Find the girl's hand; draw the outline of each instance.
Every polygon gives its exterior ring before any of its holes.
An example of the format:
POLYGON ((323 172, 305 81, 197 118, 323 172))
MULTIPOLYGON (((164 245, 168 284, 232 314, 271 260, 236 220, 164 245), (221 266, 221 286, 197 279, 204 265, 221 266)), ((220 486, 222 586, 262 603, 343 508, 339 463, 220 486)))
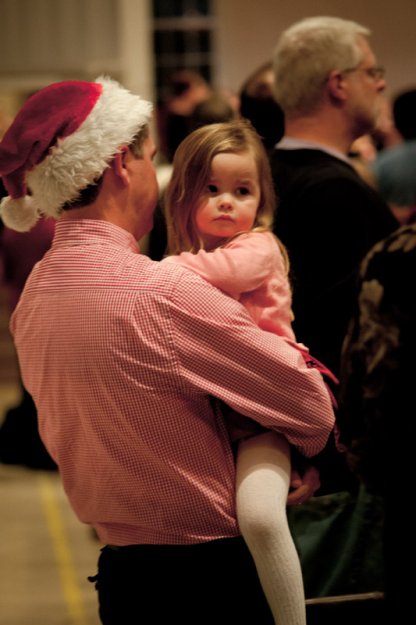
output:
POLYGON ((302 478, 296 469, 292 469, 290 491, 287 500, 287 505, 298 505, 307 501, 319 489, 320 485, 319 471, 314 465, 307 465, 305 469, 302 478))

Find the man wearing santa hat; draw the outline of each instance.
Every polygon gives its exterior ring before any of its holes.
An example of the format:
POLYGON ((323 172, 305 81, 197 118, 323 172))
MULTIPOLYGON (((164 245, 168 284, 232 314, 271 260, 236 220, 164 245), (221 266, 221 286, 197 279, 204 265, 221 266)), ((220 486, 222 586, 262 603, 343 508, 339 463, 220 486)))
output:
MULTIPOLYGON (((178 264, 160 264, 139 253, 137 242, 150 230, 158 193, 154 164, 155 147, 149 132, 152 105, 106 77, 93 82, 70 81, 49 85, 28 99, 0 144, 0 173, 9 195, 1 203, 0 214, 7 226, 22 231, 31 229, 40 215, 57 219, 53 245, 31 272, 10 323, 24 384, 35 400, 41 438, 59 469, 66 493, 78 519, 94 527, 103 545, 95 578, 103 625, 179 623, 186 625, 246 623, 269 624, 273 622, 250 555, 240 534, 236 520, 234 458, 219 400, 283 435, 307 457, 316 453, 324 446, 334 422, 330 400, 319 372, 307 368, 299 352, 277 336, 259 330, 241 305, 178 264)), ((313 492, 312 479, 298 491, 303 499, 305 486, 313 492)))

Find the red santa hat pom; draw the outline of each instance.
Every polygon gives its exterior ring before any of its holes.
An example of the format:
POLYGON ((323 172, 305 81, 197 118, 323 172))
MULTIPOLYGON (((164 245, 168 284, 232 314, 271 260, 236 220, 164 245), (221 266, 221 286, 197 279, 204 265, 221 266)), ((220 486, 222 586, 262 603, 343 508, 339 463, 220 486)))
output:
POLYGON ((9 196, 0 203, 0 214, 6 226, 21 231, 26 231, 33 227, 40 215, 59 218, 64 205, 77 199, 80 191, 99 178, 117 152, 120 145, 131 143, 141 128, 149 123, 152 110, 151 103, 130 92, 111 79, 100 76, 95 82, 66 81, 49 85, 28 99, 5 134, 0 146, 0 174, 9 196))

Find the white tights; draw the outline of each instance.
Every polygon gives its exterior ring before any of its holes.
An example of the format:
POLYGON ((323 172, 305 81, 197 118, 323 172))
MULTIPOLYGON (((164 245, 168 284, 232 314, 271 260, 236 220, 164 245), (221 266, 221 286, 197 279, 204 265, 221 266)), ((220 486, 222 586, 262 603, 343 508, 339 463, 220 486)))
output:
POLYGON ((301 567, 298 556, 287 521, 286 504, 290 481, 291 466, 289 446, 285 438, 273 432, 267 432, 244 440, 239 443, 236 480, 237 514, 240 530, 249 548, 255 563, 261 584, 277 625, 306 625, 305 599, 301 567))

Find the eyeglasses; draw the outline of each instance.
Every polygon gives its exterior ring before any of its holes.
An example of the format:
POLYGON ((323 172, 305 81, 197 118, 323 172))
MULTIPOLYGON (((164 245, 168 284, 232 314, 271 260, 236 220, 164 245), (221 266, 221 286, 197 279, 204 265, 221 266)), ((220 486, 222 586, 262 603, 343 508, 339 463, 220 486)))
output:
POLYGON ((368 76, 377 81, 382 79, 386 76, 386 71, 384 67, 380 66, 375 66, 367 68, 361 67, 348 68, 342 71, 342 74, 355 72, 358 71, 364 71, 368 76))

